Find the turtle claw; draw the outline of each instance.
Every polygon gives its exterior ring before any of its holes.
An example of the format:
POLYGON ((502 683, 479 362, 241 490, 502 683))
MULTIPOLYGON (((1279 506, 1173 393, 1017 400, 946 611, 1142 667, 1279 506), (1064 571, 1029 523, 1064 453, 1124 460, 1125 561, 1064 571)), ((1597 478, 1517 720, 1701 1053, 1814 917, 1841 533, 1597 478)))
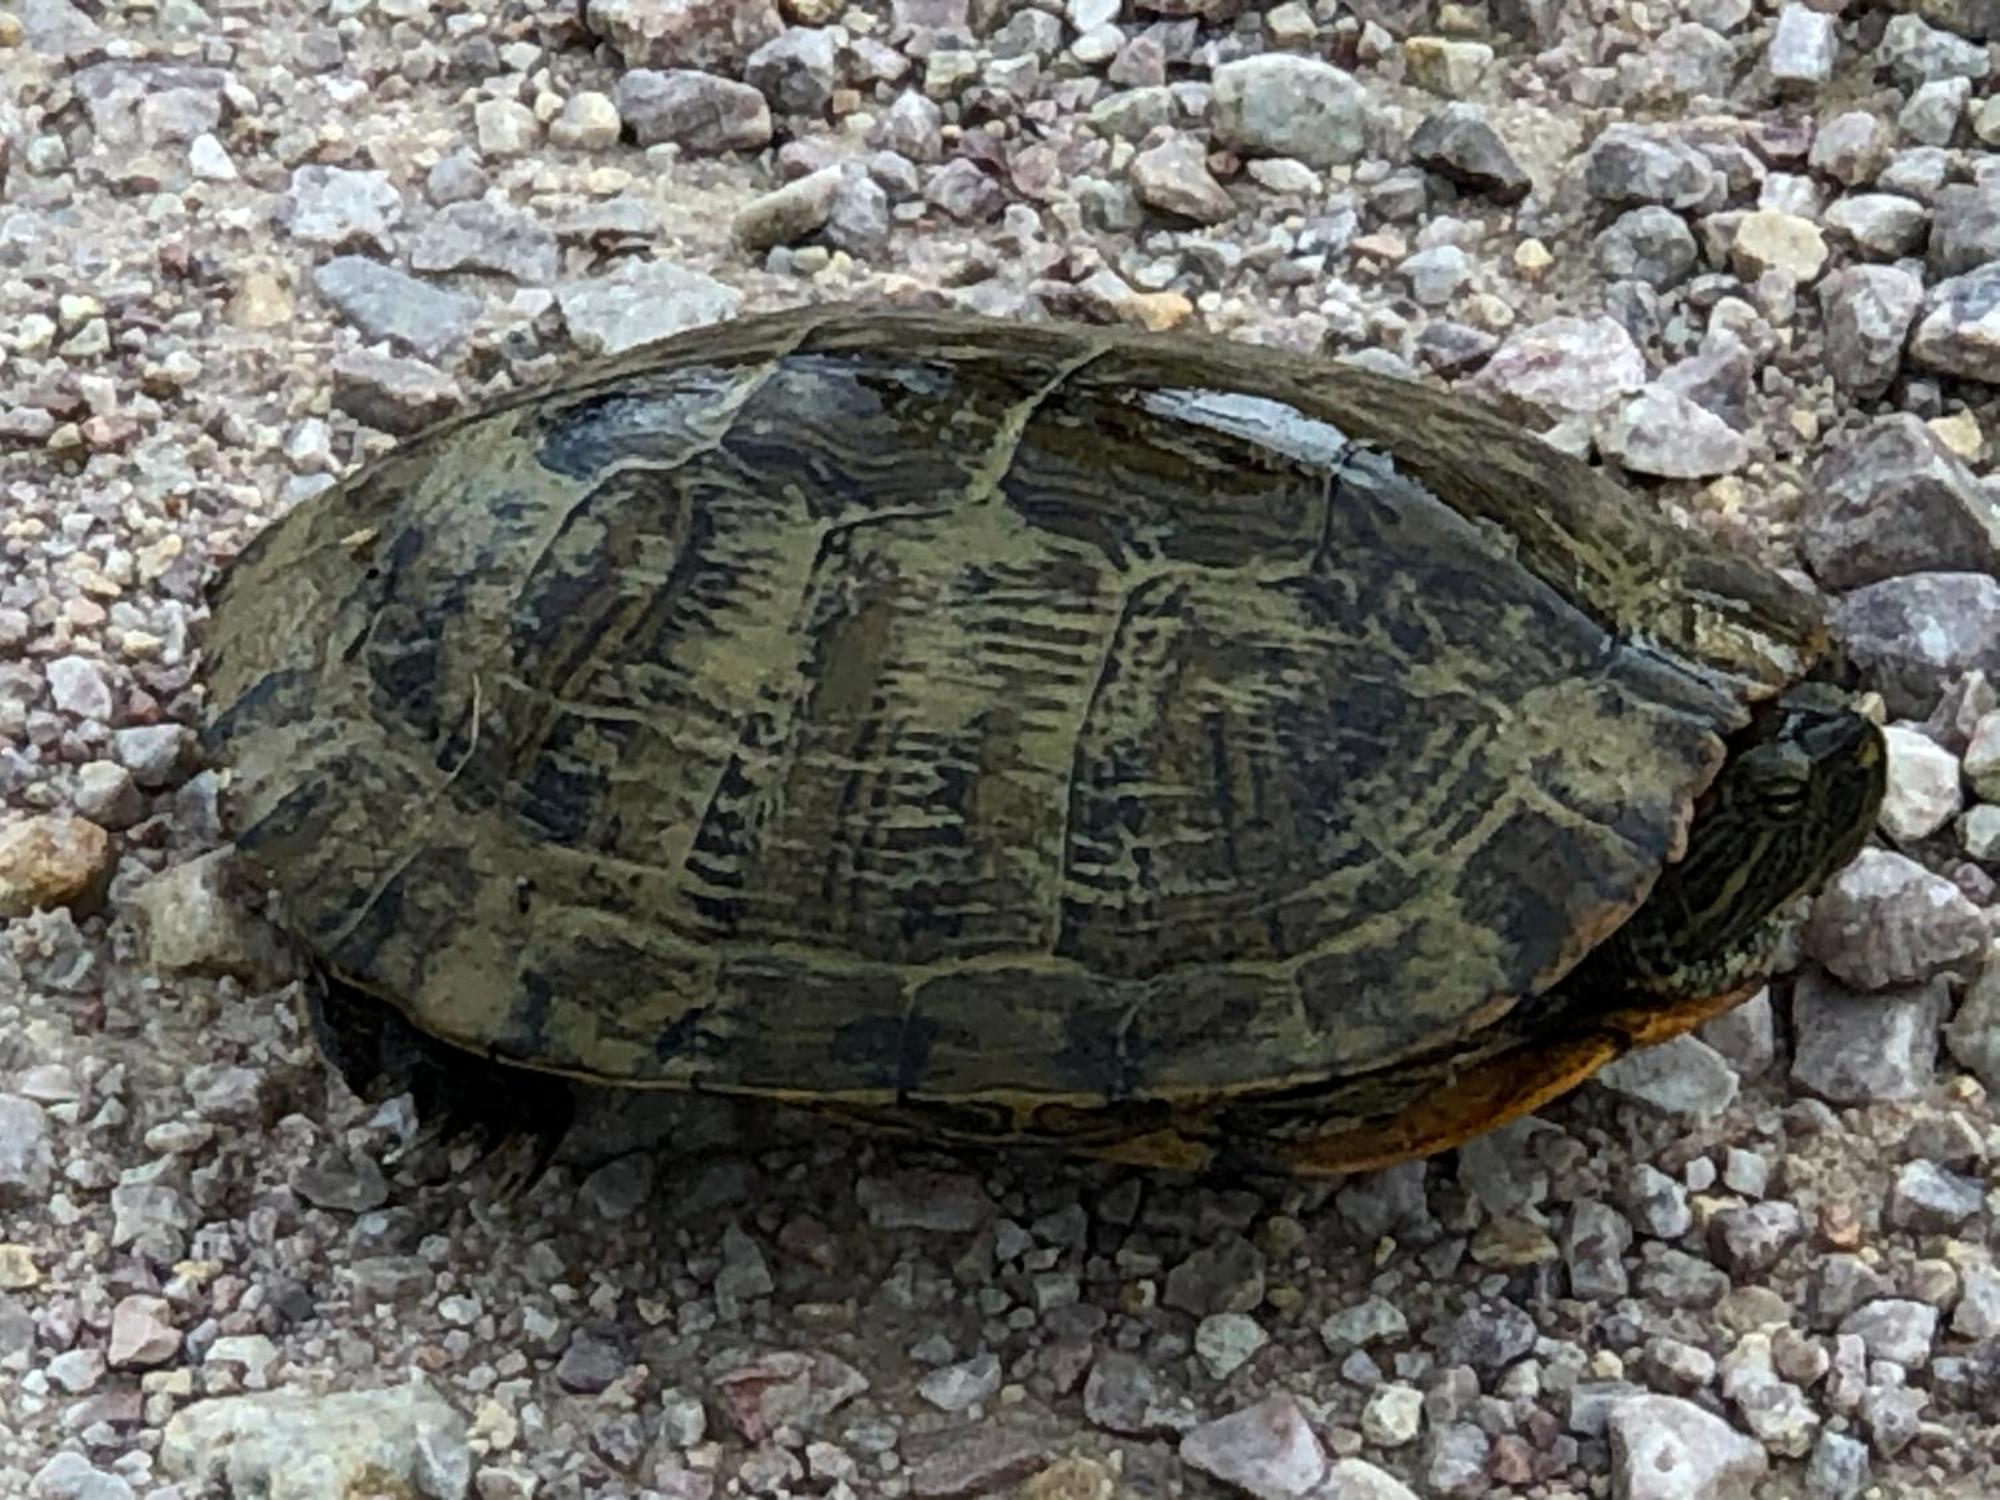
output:
POLYGON ((477 1163, 488 1163, 520 1146, 521 1165, 502 1167, 497 1178, 502 1198, 510 1201, 521 1196, 545 1174, 571 1123, 573 1107, 569 1083, 558 1077, 511 1065, 447 1044, 421 1031, 388 1005, 323 974, 310 997, 311 1020, 322 1049, 356 1095, 366 1099, 406 1090, 414 1102, 418 1128, 392 1158, 399 1163, 471 1142, 477 1149, 477 1163))

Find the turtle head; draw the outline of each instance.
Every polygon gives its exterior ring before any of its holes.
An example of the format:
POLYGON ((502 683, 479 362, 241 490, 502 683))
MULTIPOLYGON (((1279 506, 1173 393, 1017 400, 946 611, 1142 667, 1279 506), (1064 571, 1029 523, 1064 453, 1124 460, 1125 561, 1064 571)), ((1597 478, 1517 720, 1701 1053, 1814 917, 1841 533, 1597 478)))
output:
POLYGON ((1731 741, 1729 758, 1698 808, 1683 860, 1667 867, 1640 911, 1615 936, 1604 956, 1637 988, 1692 997, 1721 994, 1767 969, 1785 912, 1795 898, 1816 891, 1858 852, 1874 822, 1886 783, 1886 749, 1879 729, 1834 686, 1810 681, 1768 705, 1731 741))

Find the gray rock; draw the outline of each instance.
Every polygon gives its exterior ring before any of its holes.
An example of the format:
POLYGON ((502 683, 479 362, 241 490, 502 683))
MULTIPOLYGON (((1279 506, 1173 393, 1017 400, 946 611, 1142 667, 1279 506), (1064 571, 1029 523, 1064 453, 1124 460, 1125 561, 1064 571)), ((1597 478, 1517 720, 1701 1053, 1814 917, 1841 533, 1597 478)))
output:
POLYGON ((425 181, 425 195, 433 204, 441 207, 479 199, 490 187, 490 178, 476 155, 468 151, 456 151, 440 159, 427 173, 425 181))
POLYGON ((1969 1340, 1989 1340, 2000 1336, 2000 1271, 1990 1267, 1969 1266, 1963 1272, 1961 1297, 1952 1317, 1951 1328, 1954 1333, 1969 1340))
MULTIPOLYGON (((1818 579, 1834 589, 1851 589, 1888 578, 1947 567, 2000 571, 2000 506, 1965 465, 1914 414, 1898 413, 1877 419, 1856 438, 1833 449, 1816 468, 1804 520, 1804 551, 1818 579)), ((1857 267, 1842 276, 1909 279, 1888 267, 1857 267)))
POLYGON ((1838 49, 1835 17, 1793 0, 1782 7, 1765 55, 1766 67, 1773 80, 1781 84, 1810 85, 1821 83, 1831 77, 1838 49))
POLYGON ((1002 1374, 997 1356, 990 1351, 983 1351, 972 1359, 961 1363, 946 1365, 925 1375, 917 1383, 918 1394, 941 1410, 957 1413, 989 1401, 998 1393, 1002 1382, 1002 1374))
POLYGON ((603 1164, 590 1173, 579 1186, 579 1196, 596 1214, 613 1221, 630 1218, 652 1197, 655 1173, 654 1163, 650 1153, 630 1152, 603 1164))
POLYGON ((1360 1459, 1339 1459, 1328 1468, 1325 1486, 1318 1493, 1326 1500, 1419 1500, 1414 1492, 1385 1471, 1360 1459))
POLYGON ((761 92, 774 108, 801 115, 820 115, 828 106, 838 79, 839 46, 834 28, 795 26, 752 51, 743 68, 743 81, 761 92))
POLYGON ((1505 340, 1472 384, 1507 410, 1535 422, 1558 422, 1569 417, 1592 417, 1624 395, 1646 384, 1646 361, 1624 327, 1607 315, 1588 319, 1563 316, 1518 331, 1505 340))
POLYGON ((1168 1271, 1163 1298, 1166 1305, 1201 1316, 1217 1312, 1249 1312, 1263 1300, 1265 1285, 1265 1255, 1243 1236, 1231 1233, 1218 1236, 1211 1242, 1203 1245, 1168 1271))
POLYGON ((1815 903, 1804 934, 1806 951, 1841 979, 1866 990, 1920 981, 1977 953, 1985 945, 1985 925, 1978 908, 1952 883, 1905 856, 1869 847, 1832 880, 1815 903))
POLYGON ((756 48, 780 35, 785 26, 774 0, 588 0, 583 11, 591 32, 608 40, 629 68, 674 68, 739 71, 756 48))
POLYGON ((131 897, 131 910, 144 940, 146 961, 157 970, 237 978, 258 986, 282 982, 294 971, 287 945, 263 919, 245 905, 240 892, 230 889, 229 851, 221 850, 169 868, 146 882, 131 897))
POLYGON ((929 173, 924 184, 923 198, 960 223, 985 223, 997 218, 1006 205, 1006 195, 996 180, 985 170, 968 158, 959 157, 929 173))
POLYGON ((1710 1222, 1710 1240, 1716 1254, 1735 1280, 1756 1280, 1776 1265, 1786 1252, 1804 1238, 1804 1224, 1797 1206, 1779 1199, 1720 1210, 1710 1222))
POLYGON ((1930 211, 1915 199, 1892 193, 1863 193, 1844 196, 1829 206, 1823 217, 1825 226, 1836 238, 1851 242, 1859 253, 1871 259, 1892 260, 1913 255, 1925 245, 1930 232, 1930 211))
POLYGON ((1912 1369, 1920 1369, 1928 1362, 1936 1333, 1939 1312, 1935 1307, 1909 1299, 1885 1298, 1868 1302, 1841 1319, 1839 1333, 1861 1338, 1870 1359, 1885 1359, 1912 1369))
POLYGON ((906 91, 898 96, 878 117, 868 136, 870 147, 895 153, 913 162, 926 163, 939 161, 943 156, 942 111, 938 104, 916 91, 906 91))
POLYGON ((1985 182, 1947 186, 1938 193, 1931 209, 1932 220, 1926 257, 1931 272, 1940 279, 1972 271, 2000 257, 2000 183, 1985 182))
POLYGON ((839 167, 828 166, 757 197, 743 207, 736 216, 732 228, 737 242, 752 252, 798 242, 817 232, 826 222, 844 175, 839 167))
POLYGON ((422 1379, 384 1390, 321 1396, 273 1393, 198 1401, 175 1414, 160 1442, 159 1467, 168 1478, 227 1483, 237 1491, 283 1493, 298 1500, 343 1500, 346 1496, 387 1488, 421 1500, 461 1500, 470 1482, 471 1461, 463 1418, 422 1379))
POLYGON ((1196 1327, 1194 1350, 1213 1380, 1225 1380, 1253 1357, 1269 1340, 1269 1336, 1256 1320, 1243 1313, 1225 1312, 1205 1316, 1196 1327))
POLYGON ((134 1491, 123 1477, 100 1470, 81 1454, 74 1452, 60 1452, 37 1470, 29 1485, 28 1500, 134 1500, 134 1491))
POLYGON ((74 779, 73 804, 79 814, 102 827, 116 831, 130 828, 145 816, 145 800, 127 769, 109 760, 95 760, 78 767, 74 779))
POLYGON ((856 1185, 856 1198, 871 1226, 888 1230, 912 1229, 948 1233, 970 1233, 992 1219, 995 1207, 976 1177, 963 1174, 912 1170, 885 1176, 863 1176, 856 1185))
POLYGON ((1649 204, 1627 211, 1596 237, 1593 257, 1600 272, 1609 279, 1637 279, 1662 290, 1684 280, 1700 254, 1693 235, 1680 215, 1659 205, 1649 204))
POLYGON ((1471 277, 1471 262, 1466 252, 1456 245, 1437 245, 1409 256, 1397 268, 1409 282, 1412 296, 1420 306, 1439 307, 1448 302, 1471 277))
POLYGON ((1224 64, 1213 71, 1210 122, 1218 142, 1248 154, 1291 157, 1321 169, 1356 161, 1365 151, 1366 94, 1352 76, 1326 61, 1282 54, 1263 54, 1224 64))
POLYGON ((1692 1035, 1681 1035, 1655 1046, 1635 1049, 1599 1071, 1596 1082, 1613 1092, 1646 1105, 1678 1120, 1701 1121, 1714 1119, 1733 1102, 1739 1087, 1736 1075, 1716 1051, 1692 1035))
POLYGON ((1472 103, 1454 102, 1426 117, 1409 139, 1410 159, 1468 191, 1477 192, 1502 203, 1515 203, 1528 196, 1531 180, 1487 120, 1483 107, 1472 103))
POLYGON ((1133 158, 1131 180, 1141 201, 1155 210, 1200 224, 1219 224, 1235 215, 1235 203, 1208 169, 1204 145, 1192 135, 1174 134, 1133 158))
POLYGON ((1985 1189, 1979 1181, 1947 1171, 1929 1161, 1913 1161, 1900 1168, 1892 1185, 1885 1209, 1886 1220, 1894 1227, 1921 1233, 1943 1233, 1955 1230, 1979 1214, 1984 1205, 1985 1189))
POLYGON ((294 1175, 293 1186, 301 1198, 318 1207, 351 1214, 362 1214, 381 1207, 389 1198, 388 1186, 379 1167, 367 1155, 342 1153, 299 1168, 294 1175))
POLYGON ((1532 1316, 1506 1299, 1493 1299, 1467 1308, 1441 1330, 1440 1347, 1442 1357, 1448 1364, 1467 1365, 1477 1370, 1499 1370, 1532 1352, 1538 1333, 1532 1316))
POLYGON ((557 301, 573 342, 586 354, 615 354, 687 329, 721 321, 735 315, 742 295, 709 276, 666 261, 627 262, 612 274, 571 283, 557 290, 557 301))
POLYGON ((1878 816, 1879 826, 1895 841, 1904 845, 1930 837, 1952 820, 1962 807, 1960 760, 1921 730, 1906 725, 1890 724, 1882 731, 1888 750, 1888 783, 1878 816))
POLYGON ((1870 1387, 1862 1398, 1860 1416, 1862 1427, 1868 1434, 1873 1452, 1886 1459, 1895 1457, 1914 1440, 1920 1428, 1922 1413, 1929 1400, 1927 1392, 1898 1385, 1879 1385, 1870 1387))
POLYGON ((1843 112, 1822 123, 1815 135, 1808 157, 1812 169, 1848 186, 1854 186, 1874 180, 1886 159, 1891 144, 1887 124, 1869 111, 1854 110, 1843 112))
POLYGON ((1905 13, 1893 17, 1886 27, 1874 58, 1878 66, 1889 69, 1900 83, 1911 90, 1931 81, 1948 78, 1980 79, 1987 76, 1990 66, 1986 48, 1967 39, 1929 26, 1920 16, 1905 13))
POLYGON ((2000 383, 2000 262, 1994 262, 1935 284, 1928 295, 1923 316, 1909 345, 1909 357, 1915 363, 1926 368, 1990 383, 2000 383))
POLYGON ((129 727, 115 731, 112 738, 113 752, 118 762, 130 770, 135 781, 143 788, 156 790, 177 784, 186 768, 193 740, 185 726, 173 723, 129 727))
POLYGON ((1321 1323, 1319 1331, 1323 1340, 1332 1352, 1339 1354, 1350 1348, 1377 1342, 1401 1339, 1409 1332, 1407 1318, 1394 1304, 1380 1297, 1370 1297, 1362 1302, 1329 1314, 1321 1323))
POLYGON ((822 237, 829 246, 845 251, 857 259, 865 260, 881 253, 889 244, 892 228, 889 196, 873 178, 862 172, 846 172, 834 194, 822 230, 822 237))
POLYGON ((556 234, 530 215, 481 200, 451 204, 421 229, 410 248, 411 266, 425 272, 478 272, 505 276, 530 285, 543 285, 555 279, 560 267, 556 234))
POLYGON ((574 1394, 596 1395, 606 1390, 624 1374, 628 1364, 624 1352, 613 1343, 580 1329, 573 1333, 556 1365, 554 1373, 558 1384, 565 1390, 574 1394))
POLYGON ((1945 1033, 1946 1045, 1953 1058, 1975 1075, 1991 1092, 2000 1093, 2000 964, 1988 964, 1969 988, 1957 1014, 1945 1033))
POLYGON ((1836 603, 1835 631, 1897 717, 1922 720, 1931 712, 1947 682, 1976 669, 2000 677, 2000 580, 1972 572, 1930 572, 1893 578, 1858 589, 1836 603))
POLYGON ((1584 1199, 1573 1205, 1559 1244, 1567 1270, 1572 1295, 1585 1301, 1611 1301, 1625 1296, 1629 1290, 1629 1279, 1622 1259, 1632 1240, 1632 1226, 1614 1207, 1596 1200, 1584 1199))
MULTIPOLYGON (((1916 277, 1898 267, 1865 265, 1843 268, 1820 283, 1828 367, 1844 391, 1865 397, 1880 395, 1894 379, 1901 366, 1905 344, 1923 302, 1922 286, 1916 277)), ((1890 519, 1885 513, 1877 528, 1890 519)))
POLYGON ((960 1500, 1006 1489, 1046 1466, 1049 1456, 1045 1443, 1035 1435, 1016 1428, 983 1426, 957 1429, 907 1440, 906 1450, 914 1460, 909 1467, 909 1489, 918 1500, 960 1500))
POLYGON ((464 405, 464 394, 454 380, 428 363, 356 350, 336 359, 332 368, 334 405, 337 409, 378 430, 397 435, 412 435, 452 415, 464 405))
POLYGON ((51 699, 58 711, 76 718, 104 723, 111 719, 115 710, 115 699, 106 664, 91 657, 73 654, 51 659, 44 669, 51 699))
POLYGON ((113 1188, 111 1194, 113 1221, 112 1243, 116 1246, 143 1244, 172 1251, 165 1259, 179 1259, 185 1235, 196 1223, 194 1210, 179 1191, 163 1183, 127 1183, 113 1188))
POLYGON ((1933 1080, 1938 1022, 1949 1004, 1941 978, 1918 986, 1866 994, 1852 992, 1823 976, 1807 970, 1795 986, 1793 1006, 1796 1053, 1791 1072, 1795 1082, 1833 1103, 1849 1104, 1918 1098, 1933 1080))
POLYGON ((1744 437, 1721 418, 1686 397, 1655 382, 1600 414, 1595 437, 1600 450, 1631 472, 1669 478, 1708 478, 1740 470, 1749 460, 1749 447, 1744 437))
POLYGON ((1804 1482, 1808 1500, 1856 1500, 1868 1483, 1870 1472, 1866 1445, 1852 1438, 1830 1432, 1821 1432, 1805 1471, 1804 1482))
POLYGON ((710 154, 759 149, 770 142, 773 129, 769 106, 763 94, 751 86, 699 71, 638 69, 621 74, 614 91, 615 106, 640 146, 672 143, 693 154, 710 154))
POLYGON ((49 1138, 45 1113, 35 1101, 12 1094, 0 1094, 0 1205, 36 1207, 45 1203, 53 1165, 53 1153, 49 1138))
POLYGON ((1810 1258, 1804 1296, 1804 1309, 1809 1326, 1823 1331, 1834 1329, 1851 1313, 1864 1304, 1888 1295, 1893 1288, 1888 1280, 1859 1256, 1845 1253, 1834 1253, 1810 1258))
POLYGON ((1277 1395, 1190 1430, 1181 1441, 1179 1452, 1184 1463, 1260 1500, 1294 1500, 1317 1489, 1327 1474, 1328 1459, 1303 1412, 1290 1396, 1277 1395))
POLYGON ((1721 174, 1699 149, 1662 127, 1617 123, 1607 126, 1593 142, 1584 160, 1584 183, 1591 195, 1611 205, 1658 204, 1677 209, 1695 208, 1718 198, 1725 189, 1721 174))
POLYGON ((1618 1402, 1609 1410, 1608 1425, 1611 1442, 1613 1500, 1743 1500, 1769 1466, 1763 1446, 1738 1433, 1720 1418, 1683 1398, 1646 1394, 1618 1402))
POLYGON ((1964 77, 1927 82, 1912 94, 1898 115, 1898 124, 1904 135, 1920 143, 1941 147, 1950 143, 1972 93, 1972 82, 1964 77))
POLYGON ((288 190, 279 199, 273 214, 274 222, 297 241, 333 250, 366 249, 387 252, 392 231, 405 217, 402 196, 384 171, 359 171, 308 163, 295 169, 288 190))
POLYGON ((464 345, 481 313, 481 302, 476 297, 435 287, 401 271, 364 256, 339 256, 314 269, 314 288, 370 341, 387 339, 432 361, 464 345))
POLYGON ((1184 1432, 1197 1424, 1192 1405, 1184 1396, 1168 1391, 1150 1368, 1138 1357, 1109 1350, 1094 1358, 1083 1391, 1084 1416, 1095 1426, 1123 1436, 1147 1437, 1184 1432))
POLYGON ((1486 1473, 1491 1440, 1481 1428, 1468 1422, 1451 1422, 1432 1427, 1426 1449, 1423 1477, 1428 1493, 1439 1496, 1465 1497, 1485 1493, 1486 1473))
POLYGON ((1650 1244, 1643 1248, 1638 1284, 1642 1293, 1675 1308, 1702 1310, 1711 1309, 1730 1292, 1730 1282, 1725 1273, 1704 1259, 1670 1247, 1650 1244))
POLYGON ((761 1444, 782 1427, 806 1434, 848 1401, 869 1390, 869 1382, 861 1373, 829 1353, 780 1350, 768 1352, 732 1369, 717 1379, 723 1407, 739 1434, 751 1444, 761 1444))

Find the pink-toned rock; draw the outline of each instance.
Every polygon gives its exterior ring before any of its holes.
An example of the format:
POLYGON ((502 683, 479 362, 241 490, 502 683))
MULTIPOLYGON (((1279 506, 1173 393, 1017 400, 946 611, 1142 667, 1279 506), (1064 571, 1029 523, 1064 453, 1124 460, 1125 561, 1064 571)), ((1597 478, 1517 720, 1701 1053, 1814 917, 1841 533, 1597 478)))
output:
POLYGON ((1327 1457, 1303 1412, 1289 1396, 1274 1396, 1188 1431, 1179 1446, 1182 1461, 1262 1500, 1291 1500, 1317 1489, 1327 1473, 1327 1457))
POLYGON ((133 1294, 121 1300, 113 1311, 108 1356, 109 1363, 115 1368, 136 1368, 160 1365, 172 1358, 180 1347, 182 1335, 172 1322, 170 1306, 163 1298, 133 1294))
POLYGON ((741 1435, 752 1444, 764 1442, 780 1426, 809 1431, 814 1423, 868 1388, 868 1381, 857 1370, 831 1355, 777 1350, 729 1372, 718 1381, 731 1418, 741 1435))

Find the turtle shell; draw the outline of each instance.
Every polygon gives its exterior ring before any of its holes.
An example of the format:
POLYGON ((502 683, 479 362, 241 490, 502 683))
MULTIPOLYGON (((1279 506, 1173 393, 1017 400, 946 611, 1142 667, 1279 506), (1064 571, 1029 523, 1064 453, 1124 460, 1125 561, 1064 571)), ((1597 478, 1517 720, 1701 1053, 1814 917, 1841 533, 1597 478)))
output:
POLYGON ((208 636, 209 751, 229 768, 225 816, 317 961, 443 1039, 504 1059, 596 1079, 856 1102, 1026 1100, 1062 1105, 1239 1094, 1379 1069, 1465 1041, 1559 978, 1645 899, 1750 705, 1801 676, 1823 643, 1815 604, 1776 577, 1655 516, 1606 478, 1476 405, 1370 372, 1212 340, 835 308, 696 330, 418 437, 263 531, 218 584, 208 636))

